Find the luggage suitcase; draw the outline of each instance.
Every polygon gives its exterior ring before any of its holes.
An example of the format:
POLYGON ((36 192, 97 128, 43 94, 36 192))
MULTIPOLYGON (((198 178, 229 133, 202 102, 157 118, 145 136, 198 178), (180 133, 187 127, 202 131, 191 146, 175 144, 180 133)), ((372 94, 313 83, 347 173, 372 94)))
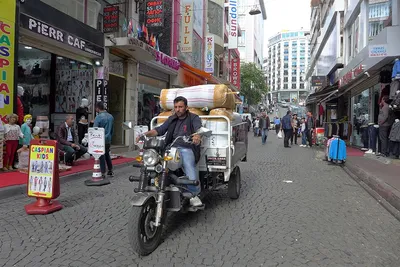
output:
POLYGON ((347 160, 346 146, 345 142, 338 137, 336 137, 330 142, 328 150, 329 151, 328 155, 328 159, 332 162, 337 163, 343 163, 347 160))

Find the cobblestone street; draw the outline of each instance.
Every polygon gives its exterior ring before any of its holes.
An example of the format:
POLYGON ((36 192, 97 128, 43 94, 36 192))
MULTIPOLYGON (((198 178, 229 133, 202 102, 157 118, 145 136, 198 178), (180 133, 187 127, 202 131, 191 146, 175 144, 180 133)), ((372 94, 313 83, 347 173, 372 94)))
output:
POLYGON ((248 162, 240 164, 242 173, 242 191, 239 200, 229 200, 225 190, 211 194, 205 201, 206 209, 197 213, 183 214, 172 214, 164 231, 164 241, 154 253, 144 258, 136 257, 128 244, 127 226, 129 202, 134 186, 128 180, 128 175, 137 170, 127 167, 117 169, 111 185, 99 188, 84 187, 83 178, 62 184, 59 201, 65 206, 61 211, 45 216, 28 216, 23 207, 34 200, 22 195, 0 200, 0 266, 53 266, 116 266, 306 266, 400 266, 400 223, 339 167, 317 160, 313 150, 296 146, 283 149, 283 141, 277 139, 275 133, 270 130, 267 145, 261 147, 261 140, 250 135, 248 162))

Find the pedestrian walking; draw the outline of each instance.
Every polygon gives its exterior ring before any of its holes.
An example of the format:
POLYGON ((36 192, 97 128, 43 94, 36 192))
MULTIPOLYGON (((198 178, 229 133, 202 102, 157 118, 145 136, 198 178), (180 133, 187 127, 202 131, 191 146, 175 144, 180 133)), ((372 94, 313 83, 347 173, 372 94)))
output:
POLYGON ((110 148, 113 134, 114 130, 114 117, 109 113, 105 109, 103 102, 96 102, 96 111, 98 114, 95 119, 94 123, 94 127, 104 128, 105 134, 105 154, 100 157, 100 167, 103 178, 105 178, 106 174, 106 164, 108 169, 107 175, 112 177, 114 176, 113 167, 110 155, 110 148))
POLYGON ((282 122, 281 123, 284 134, 284 147, 289 148, 290 148, 289 144, 289 140, 290 140, 293 133, 292 121, 291 112, 292 111, 288 110, 286 115, 282 118, 282 122))
POLYGON ((265 112, 263 112, 261 118, 259 122, 259 126, 262 136, 262 145, 265 145, 268 135, 270 124, 270 120, 268 116, 267 116, 265 112))
POLYGON ((259 133, 259 121, 260 121, 258 117, 254 120, 253 124, 254 132, 254 137, 258 137, 259 133))
POLYGON ((299 126, 300 128, 300 123, 297 117, 297 114, 293 114, 292 121, 293 133, 291 139, 291 145, 293 145, 293 141, 296 146, 297 144, 298 132, 299 126))
POLYGON ((305 118, 302 118, 301 123, 301 129, 302 145, 301 143, 300 147, 306 147, 307 145, 307 140, 306 125, 305 118))
POLYGON ((278 134, 281 128, 281 122, 280 118, 276 116, 274 119, 274 122, 276 134, 278 134))
POLYGON ((309 145, 309 147, 312 147, 312 136, 314 129, 314 119, 311 112, 309 111, 307 112, 306 127, 306 133, 309 145))
POLYGON ((251 126, 251 122, 248 116, 247 115, 245 121, 247 122, 248 132, 250 131, 251 126))

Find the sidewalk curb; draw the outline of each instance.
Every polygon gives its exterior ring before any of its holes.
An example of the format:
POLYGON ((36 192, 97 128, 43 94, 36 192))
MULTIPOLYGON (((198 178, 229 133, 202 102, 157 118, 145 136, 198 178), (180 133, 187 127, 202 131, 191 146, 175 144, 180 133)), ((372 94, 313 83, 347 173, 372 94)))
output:
MULTIPOLYGON (((26 191, 26 184, 22 185, 16 185, 3 188, 0 188, 0 200, 1 200, 12 197, 13 196, 22 194, 22 195, 26 196, 27 192, 26 191)), ((71 181, 78 180, 85 177, 93 171, 94 170, 86 170, 88 171, 83 171, 79 173, 76 173, 67 175, 60 177, 60 184, 64 184, 71 181)), ((117 167, 125 167, 131 165, 134 160, 130 161, 132 162, 127 162, 116 165, 114 166, 117 167)))
POLYGON ((400 221, 400 192, 394 188, 377 177, 366 172, 356 165, 352 164, 353 165, 347 164, 342 166, 343 170, 354 180, 358 183, 373 197, 390 213, 397 219, 400 221))

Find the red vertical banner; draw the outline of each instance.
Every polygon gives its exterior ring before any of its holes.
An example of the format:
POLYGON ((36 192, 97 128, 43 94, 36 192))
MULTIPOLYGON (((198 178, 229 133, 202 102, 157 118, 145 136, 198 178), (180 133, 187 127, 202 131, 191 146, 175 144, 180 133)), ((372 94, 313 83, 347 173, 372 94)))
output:
POLYGON ((238 58, 232 58, 231 61, 231 76, 230 74, 231 79, 231 83, 238 88, 239 91, 240 89, 240 59, 238 58))

